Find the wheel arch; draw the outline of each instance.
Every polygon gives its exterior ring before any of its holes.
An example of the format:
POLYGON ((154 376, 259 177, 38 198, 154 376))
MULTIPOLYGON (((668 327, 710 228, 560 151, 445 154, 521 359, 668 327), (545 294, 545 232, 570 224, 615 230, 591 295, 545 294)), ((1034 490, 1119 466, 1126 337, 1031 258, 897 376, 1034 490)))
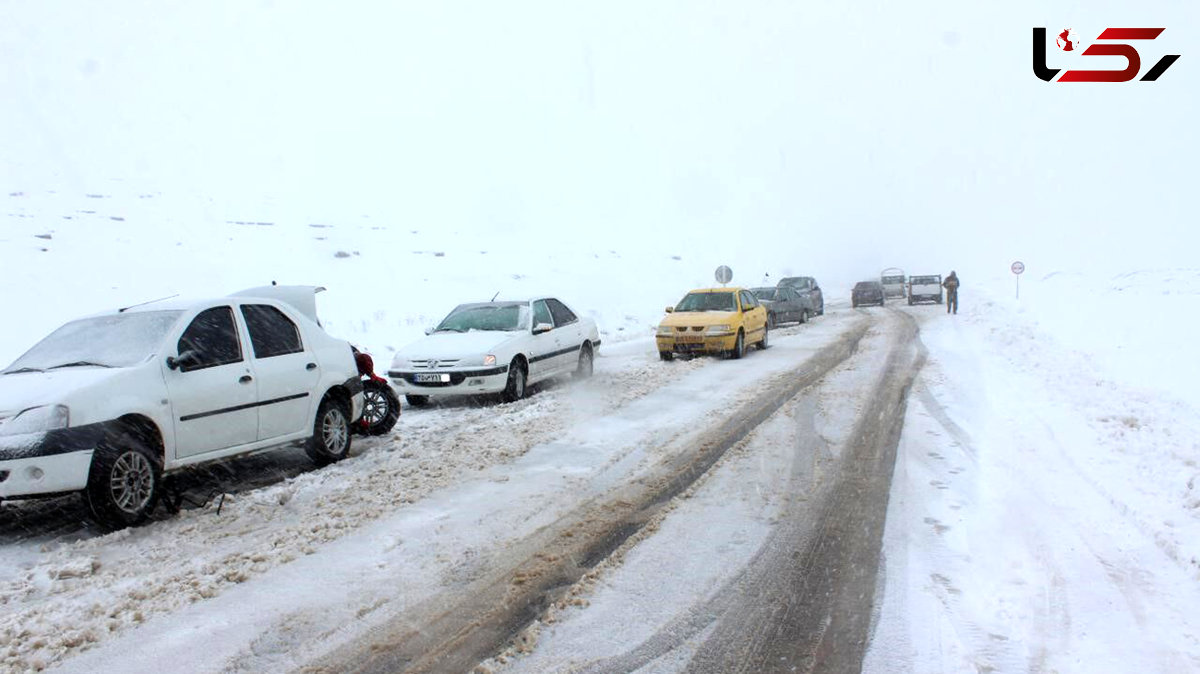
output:
POLYGON ((116 430, 123 431, 130 433, 140 440, 145 443, 146 447, 155 453, 162 465, 165 461, 165 443, 163 434, 157 423, 145 415, 136 413, 130 413, 122 416, 115 420, 114 425, 116 430))

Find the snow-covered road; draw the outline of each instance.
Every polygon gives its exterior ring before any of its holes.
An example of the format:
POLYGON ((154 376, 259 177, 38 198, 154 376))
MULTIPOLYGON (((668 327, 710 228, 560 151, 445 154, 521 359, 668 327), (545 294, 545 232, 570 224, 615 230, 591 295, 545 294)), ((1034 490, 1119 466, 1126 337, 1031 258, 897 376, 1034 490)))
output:
POLYGON ((1186 405, 1098 377, 1079 354, 1063 350, 1008 313, 982 303, 951 319, 938 307, 832 310, 825 318, 776 331, 771 349, 737 361, 706 359, 660 363, 647 339, 606 345, 592 381, 550 383, 529 399, 510 405, 449 404, 405 411, 395 437, 358 441, 353 459, 316 471, 288 451, 244 460, 193 478, 197 490, 218 486, 229 495, 134 530, 102 535, 75 520, 70 500, 5 506, 0 549, 2 668, 13 671, 164 671, 185 660, 190 671, 462 671, 539 672, 912 671, 1191 671, 1200 667, 1194 606, 1200 605, 1200 519, 1196 515, 1195 416, 1186 405))
POLYGON ((951 321, 926 314, 921 335, 931 354, 909 409, 900 446, 884 544, 887 583, 880 597, 881 614, 865 672, 995 671, 1000 672, 1200 672, 1200 542, 1194 490, 1196 419, 1184 406, 1096 378, 1079 358, 982 305, 951 321))
MULTIPOLYGON (((557 545, 601 557, 608 540, 619 541, 630 521, 671 483, 683 488, 704 470, 695 460, 718 457, 721 442, 752 427, 764 400, 773 401, 849 356, 870 320, 856 311, 834 311, 817 323, 778 330, 771 350, 751 353, 745 360, 659 363, 650 342, 639 340, 604 348, 593 381, 549 386, 527 401, 505 406, 447 406, 405 412, 395 441, 365 441, 350 461, 228 496, 217 515, 217 503, 142 528, 103 536, 88 536, 86 530, 47 539, 35 535, 3 547, 6 611, 0 626, 9 644, 4 665, 13 669, 35 669, 55 663, 72 672, 120 665, 124 671, 156 671, 186 656, 193 671, 290 669, 324 657, 340 663, 362 659, 361 646, 380 641, 411 649, 396 633, 420 625, 430 631, 440 618, 472 622, 489 590, 543 602, 545 589, 565 583, 553 574, 586 572, 586 559, 566 565, 546 551, 557 545)), ((479 659, 494 651, 510 629, 537 614, 495 615, 479 635, 479 659)), ((471 653, 456 647, 456 658, 471 653)))

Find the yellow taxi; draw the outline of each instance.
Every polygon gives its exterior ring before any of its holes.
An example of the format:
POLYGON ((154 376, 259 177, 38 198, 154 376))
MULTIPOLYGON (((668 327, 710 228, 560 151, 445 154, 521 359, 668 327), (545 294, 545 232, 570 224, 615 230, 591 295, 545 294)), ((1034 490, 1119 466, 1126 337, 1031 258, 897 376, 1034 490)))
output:
POLYGON ((670 361, 677 354, 715 353, 741 359, 748 345, 755 345, 764 350, 768 345, 767 311, 750 291, 737 287, 722 287, 692 290, 675 306, 666 308, 667 315, 658 326, 656 337, 657 346, 661 360, 670 361))

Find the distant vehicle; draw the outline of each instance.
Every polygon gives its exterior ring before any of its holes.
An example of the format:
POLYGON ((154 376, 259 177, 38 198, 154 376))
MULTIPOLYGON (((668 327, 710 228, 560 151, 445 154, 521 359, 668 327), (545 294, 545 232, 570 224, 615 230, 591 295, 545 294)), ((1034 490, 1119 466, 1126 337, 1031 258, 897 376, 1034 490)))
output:
POLYGON ((790 322, 806 323, 810 314, 809 302, 805 300, 793 289, 789 287, 762 287, 751 289, 752 294, 768 311, 768 327, 772 329, 777 325, 790 322))
POLYGON ((745 288, 723 287, 692 290, 675 306, 664 309, 669 315, 664 318, 657 329, 656 342, 661 360, 670 361, 676 354, 723 353, 734 359, 743 357, 747 345, 757 344, 760 349, 768 348, 769 332, 767 309, 745 288))
POLYGON ((590 318, 580 317, 561 301, 550 296, 530 300, 472 303, 459 305, 422 339, 397 351, 387 375, 392 385, 413 407, 425 406, 431 398, 498 393, 506 403, 525 398, 529 385, 560 375, 573 374, 579 377, 590 377, 601 341, 596 323, 590 318))
POLYGON ((351 444, 351 426, 363 410, 363 386, 350 343, 327 335, 316 321, 314 294, 322 289, 304 286, 270 286, 210 300, 157 302, 70 321, 45 338, 0 373, 0 500, 82 491, 93 518, 112 529, 138 524, 149 516, 161 495, 163 476, 182 467, 302 442, 310 458, 320 466, 346 458, 351 444))
POLYGON ((908 305, 923 302, 934 302, 939 304, 943 303, 942 275, 910 276, 908 287, 908 305))
POLYGON ((883 286, 880 282, 872 281, 864 281, 856 283, 852 291, 852 307, 856 308, 860 306, 869 305, 875 305, 884 306, 886 293, 883 286))
POLYGON ((789 287, 796 291, 797 293, 807 305, 810 316, 821 316, 824 312, 823 292, 814 277, 786 277, 777 282, 777 287, 789 287))
POLYGON ((902 298, 906 296, 906 279, 904 271, 898 268, 888 268, 881 272, 880 282, 883 287, 886 297, 898 297, 902 298))

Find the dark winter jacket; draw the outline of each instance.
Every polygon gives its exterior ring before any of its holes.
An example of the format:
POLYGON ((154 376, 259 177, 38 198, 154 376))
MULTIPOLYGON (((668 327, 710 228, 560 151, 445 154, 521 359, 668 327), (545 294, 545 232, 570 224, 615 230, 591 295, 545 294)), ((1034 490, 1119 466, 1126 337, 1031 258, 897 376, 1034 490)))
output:
POLYGON ((956 292, 959 286, 959 280, 955 273, 952 272, 943 282, 942 284, 949 292, 956 292))

